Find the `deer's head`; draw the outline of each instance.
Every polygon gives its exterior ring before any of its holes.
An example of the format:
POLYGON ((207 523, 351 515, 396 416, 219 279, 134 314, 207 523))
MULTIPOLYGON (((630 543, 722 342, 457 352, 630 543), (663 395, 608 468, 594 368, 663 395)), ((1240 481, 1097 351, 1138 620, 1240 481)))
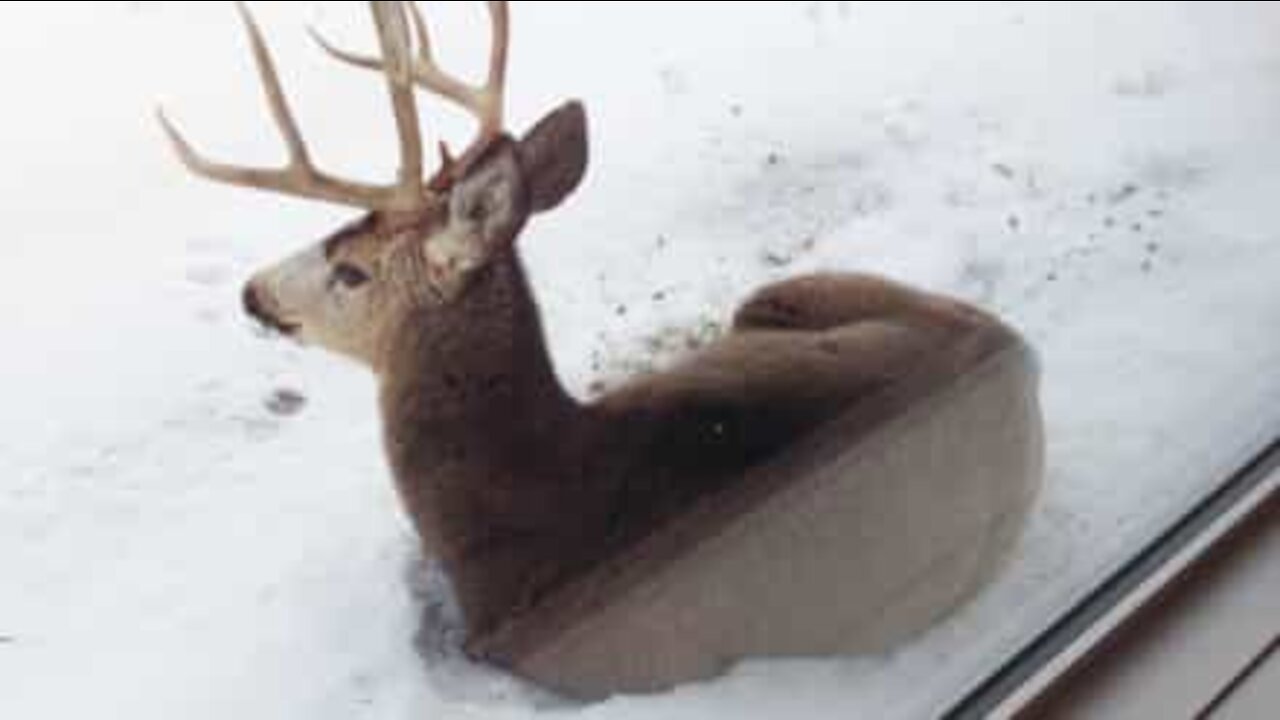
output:
POLYGON ((445 310, 465 294, 475 275, 511 249, 530 215, 556 208, 580 183, 587 165, 586 113, 576 101, 553 111, 520 140, 512 137, 502 127, 510 13, 505 2, 487 2, 493 29, 493 44, 486 83, 475 87, 445 73, 434 61, 425 20, 414 2, 371 2, 382 57, 366 57, 339 50, 315 34, 322 48, 341 62, 382 73, 388 85, 399 138, 400 168, 396 185, 376 186, 334 178, 315 168, 285 97, 262 33, 243 3, 239 4, 272 114, 289 151, 289 163, 282 169, 246 168, 215 163, 198 154, 162 114, 160 118, 183 163, 196 175, 215 181, 359 208, 365 215, 323 241, 256 275, 243 292, 246 310, 263 323, 301 341, 316 344, 377 368, 386 336, 407 314, 424 308, 445 310), (420 86, 461 106, 474 115, 480 124, 476 138, 456 160, 441 142, 441 166, 431 179, 424 178, 424 155, 414 88, 420 86))

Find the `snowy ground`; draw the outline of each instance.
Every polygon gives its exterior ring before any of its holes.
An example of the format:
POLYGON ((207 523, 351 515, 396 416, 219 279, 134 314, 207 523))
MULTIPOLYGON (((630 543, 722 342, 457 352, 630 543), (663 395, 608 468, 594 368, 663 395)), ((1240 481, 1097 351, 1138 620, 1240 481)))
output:
MULTIPOLYGON (((722 319, 738 298, 768 279, 816 268, 866 268, 984 302, 1022 326, 1045 356, 1051 484, 1015 567, 961 615, 890 657, 746 664, 724 680, 660 696, 567 707, 458 657, 446 618, 420 661, 410 643, 422 605, 442 604, 438 581, 410 593, 414 548, 380 458, 371 384, 357 369, 257 337, 237 315, 237 285, 256 266, 326 233, 342 213, 188 182, 164 148, 150 111, 161 98, 201 145, 245 162, 279 157, 229 3, 61 3, 0 4, 0 218, 0 399, 0 718, 494 718, 912 717, 928 715, 993 667, 1280 425, 1280 5, 1265 3, 616 3, 517 2, 512 115, 523 126, 568 93, 587 99, 594 121, 592 178, 572 206, 539 223, 523 239, 564 377, 582 394, 722 319), (282 389, 306 396, 300 411, 270 401, 282 389)), ((364 176, 388 174, 395 157, 384 102, 368 76, 335 70, 304 45, 302 27, 311 20, 356 45, 370 40, 362 3, 259 3, 308 133, 326 166, 364 176)), ((467 3, 432 3, 447 56, 475 66, 482 15, 467 3)), ((458 117, 432 113, 430 126, 458 136, 458 117)))

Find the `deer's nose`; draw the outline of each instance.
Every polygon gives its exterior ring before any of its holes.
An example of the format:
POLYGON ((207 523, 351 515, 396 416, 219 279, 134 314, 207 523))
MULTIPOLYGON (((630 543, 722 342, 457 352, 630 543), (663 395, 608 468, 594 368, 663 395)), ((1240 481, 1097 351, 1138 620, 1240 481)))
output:
POLYGON ((257 289, 253 284, 249 284, 244 288, 242 296, 243 307, 246 313, 261 324, 266 325, 271 325, 271 319, 265 308, 260 295, 257 289))
POLYGON ((255 285, 251 283, 245 287, 242 296, 242 301, 245 312, 260 324, 264 329, 274 331, 287 336, 293 335, 300 329, 297 325, 285 322, 273 312, 255 285))
POLYGON ((279 313, 254 284, 250 282, 244 289, 242 299, 246 313, 259 322, 266 331, 274 331, 289 337, 295 336, 302 329, 301 325, 286 322, 280 317, 279 313))

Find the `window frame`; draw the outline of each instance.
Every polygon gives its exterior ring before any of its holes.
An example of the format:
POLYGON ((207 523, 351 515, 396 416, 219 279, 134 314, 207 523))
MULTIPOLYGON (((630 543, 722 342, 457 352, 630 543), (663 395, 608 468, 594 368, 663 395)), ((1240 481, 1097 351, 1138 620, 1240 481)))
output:
POLYGON ((973 686, 942 715, 946 718, 1010 717, 1027 708, 1081 665, 1177 582, 1182 575, 1216 547, 1232 537, 1233 532, 1265 509, 1268 502, 1280 496, 1280 432, 1271 443, 1218 485, 1200 503, 1192 507, 1081 600, 1059 616, 1045 630, 1027 642, 1007 662, 973 686))

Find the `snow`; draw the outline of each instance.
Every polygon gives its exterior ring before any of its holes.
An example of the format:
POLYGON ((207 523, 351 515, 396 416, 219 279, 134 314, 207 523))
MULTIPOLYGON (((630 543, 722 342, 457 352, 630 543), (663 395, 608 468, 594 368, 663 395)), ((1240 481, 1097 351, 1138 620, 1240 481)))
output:
MULTIPOLYGON (((593 173, 574 203, 535 225, 522 240, 565 380, 580 394, 655 362, 713 328, 751 288, 816 267, 872 270, 986 303, 1022 327, 1044 356, 1050 483, 1015 565, 975 603, 919 640, 885 657, 748 662, 722 681, 579 708, 463 659, 442 579, 420 571, 380 453, 371 380, 347 364, 261 338, 238 316, 237 286, 254 268, 323 235, 346 217, 341 211, 193 183, 172 161, 150 113, 159 98, 201 147, 239 161, 272 162, 282 153, 262 106, 233 12, 228 3, 63 3, 0 5, 0 87, 4 87, 0 324, 0 718, 488 718, 919 717, 934 714, 1056 616, 1267 438, 1280 421, 1280 202, 1280 8, 1268 3, 736 3, 517 3, 511 116, 523 127, 568 94, 586 98, 593 119, 593 173), (424 607, 433 622, 413 647, 424 607)), ((353 3, 258 3, 307 134, 327 168, 362 177, 390 176, 395 154, 385 102, 368 76, 333 69, 304 43, 307 21, 352 45, 369 47, 369 22, 353 3)), ((447 61, 477 68, 484 17, 471 3, 431 4, 447 61)), ((466 130, 458 115, 431 110, 429 128, 456 137, 466 130)))

